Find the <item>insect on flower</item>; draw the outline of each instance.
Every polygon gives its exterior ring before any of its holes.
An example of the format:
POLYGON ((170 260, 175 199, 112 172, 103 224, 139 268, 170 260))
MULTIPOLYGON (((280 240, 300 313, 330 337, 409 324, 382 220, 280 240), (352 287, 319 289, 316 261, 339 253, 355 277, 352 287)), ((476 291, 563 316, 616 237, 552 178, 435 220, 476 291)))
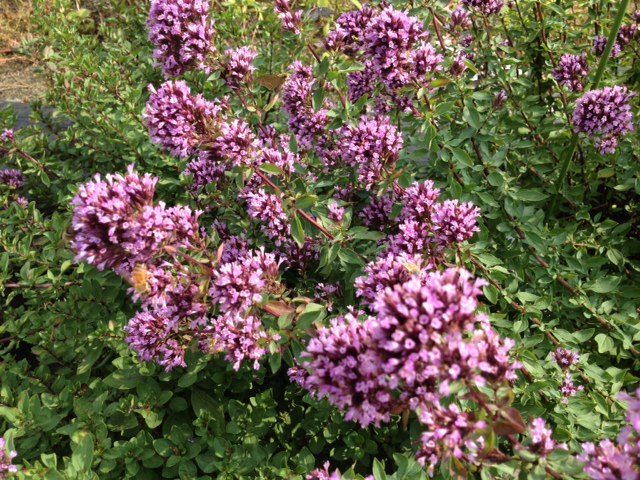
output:
POLYGON ((132 272, 130 282, 136 291, 140 293, 144 293, 148 292, 149 288, 148 279, 148 272, 147 268, 145 264, 137 264, 134 268, 132 272))

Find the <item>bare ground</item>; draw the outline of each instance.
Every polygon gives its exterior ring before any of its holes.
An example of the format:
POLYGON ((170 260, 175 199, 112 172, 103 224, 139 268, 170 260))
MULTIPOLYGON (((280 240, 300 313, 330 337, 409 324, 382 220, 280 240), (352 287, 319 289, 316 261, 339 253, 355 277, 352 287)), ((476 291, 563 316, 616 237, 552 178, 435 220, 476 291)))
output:
POLYGON ((32 20, 34 12, 32 0, 0 0, 0 101, 27 102, 42 98, 47 90, 47 86, 44 76, 39 74, 39 68, 36 59, 21 52, 20 47, 24 41, 32 40, 33 30, 32 20))

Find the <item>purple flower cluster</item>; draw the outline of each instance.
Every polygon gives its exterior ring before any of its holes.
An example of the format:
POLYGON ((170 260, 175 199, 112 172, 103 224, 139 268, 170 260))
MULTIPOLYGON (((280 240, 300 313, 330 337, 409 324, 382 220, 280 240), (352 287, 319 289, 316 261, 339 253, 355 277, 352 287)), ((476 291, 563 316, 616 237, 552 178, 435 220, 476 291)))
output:
POLYGON ((225 171, 229 170, 229 165, 219 159, 209 151, 200 151, 198 156, 188 163, 183 174, 192 178, 191 186, 192 192, 198 192, 205 188, 209 184, 219 183, 225 181, 225 171))
POLYGON ((551 353, 551 355, 554 360, 562 369, 566 369, 572 366, 577 364, 579 360, 579 353, 560 347, 558 347, 556 351, 551 353))
POLYGON ((366 305, 370 305, 374 304, 379 295, 388 287, 392 287, 397 284, 401 284, 409 280, 414 276, 423 276, 429 267, 422 256, 418 254, 413 255, 404 253, 397 255, 393 253, 385 253, 376 260, 368 264, 365 269, 365 275, 358 277, 355 281, 356 295, 362 298, 362 303, 366 305))
POLYGON ((282 23, 283 30, 297 34, 300 34, 300 30, 302 26, 302 17, 303 13, 301 9, 292 13, 289 0, 274 0, 274 9, 282 23))
POLYGON ((391 216, 395 200, 395 196, 393 192, 379 197, 375 196, 372 196, 367 204, 360 213, 359 215, 363 222, 367 227, 379 230, 384 230, 391 222, 391 216))
POLYGON ((319 468, 315 469, 305 476, 305 480, 342 480, 342 476, 337 468, 333 473, 329 472, 330 463, 327 461, 323 466, 323 468, 319 468))
POLYGON ((388 242, 390 251, 397 253, 405 252, 410 253, 427 253, 431 255, 443 248, 455 243, 460 243, 469 239, 478 231, 477 221, 480 211, 470 202, 460 203, 456 200, 439 201, 440 192, 430 180, 423 183, 415 183, 405 191, 399 200, 405 205, 399 219, 399 233, 390 237, 388 242))
POLYGON ((316 284, 316 293, 315 298, 323 303, 326 307, 329 312, 333 311, 333 299, 337 296, 341 295, 342 291, 341 287, 339 283, 329 284, 321 283, 316 284))
POLYGON ((253 65, 253 62, 258 55, 255 49, 246 46, 240 48, 225 50, 225 58, 222 63, 222 71, 221 76, 229 88, 234 89, 240 88, 245 83, 246 83, 256 69, 253 65))
POLYGON ((573 382, 571 372, 567 371, 564 375, 560 390, 563 396, 563 403, 568 405, 569 398, 575 395, 580 391, 584 391, 584 386, 575 386, 573 382))
POLYGON ((496 14, 500 12, 504 5, 504 0, 463 0, 463 4, 468 7, 472 8, 478 11, 484 15, 489 15, 496 14))
POLYGON ((24 176, 21 170, 15 169, 0 169, 0 183, 16 189, 22 187, 24 184, 24 176))
POLYGON ((583 453, 578 456, 579 460, 585 463, 585 472, 594 480, 640 480, 640 389, 637 389, 634 397, 625 393, 621 394, 619 398, 628 402, 627 420, 630 425, 622 429, 618 437, 617 445, 610 440, 604 440, 597 446, 590 442, 583 444, 583 453))
POLYGON ((335 134, 336 138, 335 150, 343 162, 350 167, 357 167, 359 180, 368 190, 383 177, 386 169, 392 170, 399 157, 403 144, 402 136, 396 127, 392 125, 389 118, 384 116, 372 118, 363 117, 357 126, 347 125, 337 130, 335 134))
POLYGON ((166 148, 171 154, 181 158, 185 158, 194 154, 202 143, 210 141, 212 134, 216 129, 223 108, 219 103, 207 101, 201 94, 193 96, 188 85, 183 81, 169 81, 164 83, 160 89, 156 91, 152 85, 148 86, 151 93, 146 109, 145 117, 152 141, 166 148))
POLYGON ((498 110, 502 108, 505 104, 508 98, 508 95, 505 89, 502 89, 501 91, 496 94, 495 94, 493 102, 493 106, 492 104, 494 110, 498 110))
POLYGON ((547 426, 545 422, 542 418, 536 418, 531 423, 531 428, 529 429, 529 433, 531 441, 530 449, 534 452, 542 456, 546 456, 554 450, 559 448, 563 450, 567 448, 566 444, 556 444, 552 437, 552 431, 547 426))
POLYGON ((632 41, 638 37, 640 31, 636 24, 628 24, 626 25, 622 25, 618 33, 617 42, 623 47, 627 45, 632 41))
POLYGON ((242 119, 234 119, 230 122, 223 122, 218 125, 218 130, 216 138, 210 145, 206 147, 210 154, 222 160, 235 166, 253 166, 258 160, 258 148, 260 143, 256 136, 251 129, 250 125, 242 119))
POLYGON ((299 146, 302 151, 309 151, 316 142, 322 143, 326 132, 326 128, 330 120, 326 108, 315 111, 312 105, 313 90, 317 83, 313 75, 312 68, 304 65, 297 60, 290 68, 294 72, 282 87, 282 100, 283 108, 289 117, 288 124, 289 128, 295 135, 299 146))
POLYGON ((76 252, 76 259, 93 265, 100 269, 110 268, 123 275, 129 274, 137 264, 147 264, 165 245, 184 246, 189 245, 191 238, 199 231, 198 222, 199 212, 193 212, 187 207, 178 207, 166 208, 163 203, 153 204, 155 188, 158 178, 153 178, 147 174, 141 177, 130 166, 126 175, 118 174, 114 175, 108 174, 104 180, 97 173, 94 180, 81 186, 72 202, 74 209, 72 224, 74 235, 71 245, 76 252))
POLYGON ((166 78, 179 76, 193 68, 209 72, 210 68, 207 62, 207 56, 215 52, 215 47, 212 42, 215 31, 213 24, 208 18, 210 5, 208 0, 155 0, 152 4, 147 25, 149 30, 149 40, 154 46, 153 56, 156 61, 156 66, 162 66, 163 72, 166 78))
POLYGON ((449 30, 453 31, 460 30, 469 30, 472 26, 472 21, 469 12, 460 5, 456 10, 451 13, 450 17, 449 26, 449 30))
POLYGON ((340 206, 337 201, 332 201, 328 206, 329 211, 328 218, 332 221, 338 224, 342 223, 344 216, 345 208, 340 206))
POLYGON ((0 142, 6 142, 11 143, 15 141, 15 135, 14 130, 10 129, 4 129, 0 135, 0 142))
POLYGON ((636 94, 623 86, 615 86, 588 92, 578 100, 572 119, 576 132, 583 133, 596 140, 596 145, 602 154, 615 153, 620 138, 634 130, 633 115, 631 110, 630 101, 636 94))
POLYGON ((283 208, 282 200, 276 194, 270 193, 266 193, 262 187, 254 191, 247 190, 242 196, 247 202, 247 210, 250 217, 261 222, 261 228, 267 237, 274 241, 277 246, 286 241, 290 236, 290 224, 287 216, 283 208))
POLYGON ((17 466, 11 464, 12 460, 17 456, 17 452, 13 450, 9 451, 6 450, 6 442, 4 438, 0 436, 0 480, 6 479, 8 474, 12 473, 16 473, 18 471, 17 466))
POLYGON ((214 303, 219 305, 223 313, 241 314, 254 305, 262 302, 262 293, 272 293, 280 287, 277 280, 280 264, 272 253, 265 253, 263 248, 256 251, 251 251, 236 260, 221 264, 219 268, 214 272, 209 293, 214 303))
POLYGON ((225 352, 225 359, 233 364, 234 370, 239 370, 245 360, 253 360, 253 368, 257 371, 260 367, 260 359, 268 353, 268 346, 271 341, 276 341, 280 337, 276 335, 272 336, 265 332, 259 319, 253 315, 241 316, 236 313, 229 312, 213 320, 213 326, 210 330, 211 340, 210 353, 225 352))
POLYGON ((306 271, 312 263, 318 261, 320 254, 320 245, 316 238, 310 237, 305 237, 305 242, 301 248, 295 241, 289 239, 281 243, 276 249, 275 252, 282 261, 284 268, 288 270, 296 270, 300 272, 306 271))
MULTIPOLYGON (((389 421, 391 415, 407 408, 430 412, 437 407, 439 397, 448 396, 451 382, 462 382, 472 385, 495 385, 514 380, 519 364, 511 362, 508 354, 513 345, 512 340, 502 340, 490 326, 486 317, 475 314, 484 281, 474 279, 464 270, 450 269, 443 273, 432 271, 410 275, 408 280, 387 287, 377 294, 372 307, 375 315, 360 322, 355 313, 333 320, 330 327, 320 328, 302 356, 308 370, 296 368, 291 373, 292 378, 318 398, 328 397, 329 402, 345 412, 345 419, 357 421, 363 426, 389 421)), ((405 279, 404 272, 398 271, 399 282, 405 279)), ((360 283, 362 292, 368 285, 366 280, 360 283)), ((372 272, 371 278, 378 274, 384 282, 382 272, 372 272)))
MULTIPOLYGON (((604 53, 607 46, 608 40, 605 36, 596 36, 594 40, 593 52, 594 52, 596 56, 601 57, 604 53)), ((622 52, 622 47, 620 43, 616 41, 611 51, 610 58, 615 58, 619 57, 622 52)))
POLYGON ((421 437, 422 445, 417 454, 417 459, 420 464, 427 467, 428 475, 433 476, 436 464, 449 457, 453 457, 471 464, 475 463, 477 456, 484 448, 484 439, 480 432, 488 426, 485 421, 475 419, 473 413, 463 412, 455 403, 445 407, 441 406, 439 402, 435 401, 433 407, 420 412, 420 421, 429 428, 421 437))
POLYGON ((584 81, 589 72, 589 68, 585 52, 580 55, 576 55, 564 54, 561 59, 560 62, 553 72, 553 77, 559 84, 567 86, 572 91, 581 92, 584 87, 584 81))
POLYGON ((335 30, 329 34, 326 43, 329 48, 340 50, 346 54, 355 57, 359 55, 365 71, 350 74, 348 81, 350 87, 349 98, 355 102, 363 95, 372 93, 377 83, 381 83, 387 87, 389 93, 397 97, 396 91, 407 86, 417 84, 421 86, 425 83, 427 75, 440 70, 443 57, 437 53, 433 46, 424 41, 428 35, 419 19, 389 6, 378 12, 365 5, 361 11, 347 12, 338 18, 335 30))

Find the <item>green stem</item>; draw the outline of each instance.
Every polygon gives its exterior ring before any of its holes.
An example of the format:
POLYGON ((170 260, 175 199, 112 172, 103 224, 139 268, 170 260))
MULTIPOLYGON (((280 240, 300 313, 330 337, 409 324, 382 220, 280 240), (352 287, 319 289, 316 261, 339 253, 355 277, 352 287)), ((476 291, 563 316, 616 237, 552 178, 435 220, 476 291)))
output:
MULTIPOLYGON (((607 44, 604 51, 598 66, 592 86, 590 90, 597 90, 599 86, 611 53, 616 42, 619 30, 631 0, 622 0, 607 41, 607 44)), ((579 139, 578 135, 574 131, 571 143, 564 158, 560 171, 559 176, 555 184, 555 191, 549 211, 552 214, 555 208, 558 195, 562 189, 569 166, 575 154, 579 139)))

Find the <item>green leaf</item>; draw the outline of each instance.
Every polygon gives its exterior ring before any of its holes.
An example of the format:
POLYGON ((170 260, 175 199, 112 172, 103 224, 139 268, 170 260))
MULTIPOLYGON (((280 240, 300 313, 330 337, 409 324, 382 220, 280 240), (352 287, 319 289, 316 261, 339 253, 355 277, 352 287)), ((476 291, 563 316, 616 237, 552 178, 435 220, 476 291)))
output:
POLYGON ((264 163, 259 166, 260 170, 266 173, 275 175, 279 176, 284 174, 284 171, 280 168, 275 165, 268 163, 264 163))
POLYGON ((596 280, 585 285, 585 288, 599 294, 605 294, 610 293, 616 290, 621 281, 621 277, 611 276, 607 277, 603 277, 596 279, 596 280))
POLYGON ((615 354, 615 344, 612 338, 605 334, 601 333, 596 335, 594 339, 598 345, 598 353, 610 353, 615 354))
POLYGON ((525 201, 529 201, 533 202, 540 201, 547 199, 549 195, 537 189, 522 189, 514 192, 513 197, 519 200, 525 201))
POLYGON ((73 451, 71 461, 76 470, 81 471, 85 471, 90 470, 93 459, 93 450, 94 446, 93 437, 89 432, 84 431, 79 434, 80 438, 78 444, 71 448, 73 451))
POLYGON ((303 227, 298 215, 294 212, 291 224, 291 232, 293 238, 300 247, 303 247, 305 242, 305 235, 303 227))
POLYGON ((373 471, 374 479, 377 480, 386 480, 387 476, 385 471, 384 466, 378 459, 374 459, 373 466, 373 471))
POLYGON ((300 329, 305 330, 311 326, 312 324, 321 320, 326 316, 326 310, 325 306, 318 304, 312 303, 308 303, 303 312, 299 317, 297 323, 297 327, 300 329))

